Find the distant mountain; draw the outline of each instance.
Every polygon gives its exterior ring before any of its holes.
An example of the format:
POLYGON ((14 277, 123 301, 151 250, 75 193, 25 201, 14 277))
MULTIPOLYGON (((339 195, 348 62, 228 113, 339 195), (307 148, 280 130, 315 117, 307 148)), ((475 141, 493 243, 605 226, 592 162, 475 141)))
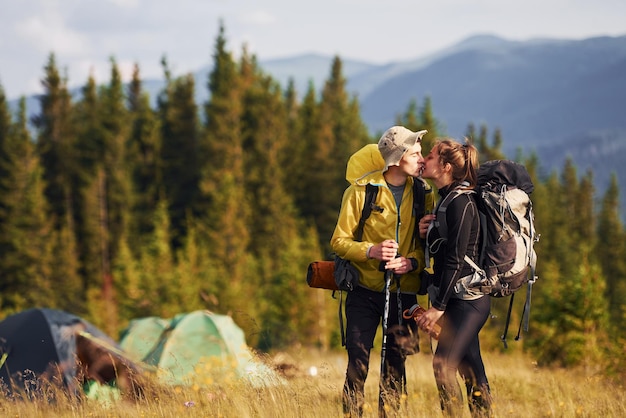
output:
POLYGON ((626 128, 626 37, 613 38, 605 37, 577 41, 489 42, 464 42, 453 51, 433 61, 426 67, 399 75, 382 83, 360 100, 363 118, 372 129, 383 129, 400 109, 404 109, 412 98, 420 102, 426 95, 432 99, 434 115, 445 124, 448 134, 456 137, 464 135, 468 122, 484 123, 492 129, 498 126, 502 130, 506 145, 512 150, 521 145, 526 147, 559 140, 577 134, 609 128, 626 128))
MULTIPOLYGON (((511 158, 519 148, 525 153, 536 152, 546 173, 562 168, 567 157, 573 160, 581 175, 589 169, 593 170, 597 193, 602 194, 606 190, 611 174, 616 174, 621 188, 622 212, 626 215, 626 123, 626 37, 599 37, 576 41, 542 39, 520 42, 485 35, 472 37, 452 47, 412 61, 382 65, 352 66, 349 60, 343 61, 345 67, 354 71, 345 71, 349 91, 358 96, 363 119, 373 134, 383 131, 406 109, 412 99, 421 104, 426 96, 431 97, 434 115, 443 125, 446 134, 459 138, 464 137, 469 123, 486 124, 491 134, 498 127, 503 135, 505 151, 511 158)), ((296 78, 302 68, 297 57, 292 64, 296 78)), ((274 61, 267 61, 260 63, 271 75, 274 61)), ((332 57, 328 57, 326 68, 330 67, 332 57)))
MULTIPOLYGON (((511 157, 517 149, 537 152, 546 172, 562 168, 565 158, 571 157, 582 175, 589 167, 593 170, 599 194, 604 192, 611 173, 616 172, 621 188, 622 207, 626 214, 626 157, 626 37, 598 37, 581 40, 561 40, 541 39, 519 42, 488 35, 473 36, 436 53, 410 60, 381 65, 341 58, 348 91, 358 97, 364 121, 374 136, 393 124, 397 116, 405 111, 411 100, 421 104, 426 96, 430 97, 435 117, 442 123, 445 133, 456 138, 463 137, 469 123, 479 126, 484 123, 492 134, 496 127, 502 131, 506 153, 511 157)), ((259 61, 259 66, 285 87, 291 79, 301 97, 305 94, 311 82, 319 92, 330 74, 333 56, 306 54, 288 58, 259 61)), ((196 99, 200 104, 209 98, 206 86, 210 68, 203 68, 194 73, 197 88, 196 99)), ((165 84, 163 80, 144 80, 144 87, 154 101, 165 84)), ((38 112, 38 102, 29 97, 27 105, 29 115, 38 112)))

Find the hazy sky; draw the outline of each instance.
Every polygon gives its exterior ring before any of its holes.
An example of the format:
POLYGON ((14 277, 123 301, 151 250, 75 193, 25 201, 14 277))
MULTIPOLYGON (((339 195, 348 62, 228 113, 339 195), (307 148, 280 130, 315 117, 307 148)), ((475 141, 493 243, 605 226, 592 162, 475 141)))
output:
POLYGON ((109 81, 110 57, 115 58, 126 80, 133 64, 139 63, 143 78, 162 78, 161 59, 165 54, 175 77, 210 64, 220 19, 224 22, 228 49, 238 55, 244 44, 260 61, 312 52, 377 63, 410 60, 451 45, 475 34, 492 34, 513 40, 525 40, 539 37, 577 39, 601 35, 626 36, 626 0, 256 0, 0 0, 0 83, 9 99, 42 91, 40 81, 49 53, 55 52, 58 66, 67 73, 70 86, 84 85, 91 71, 98 83, 109 81))

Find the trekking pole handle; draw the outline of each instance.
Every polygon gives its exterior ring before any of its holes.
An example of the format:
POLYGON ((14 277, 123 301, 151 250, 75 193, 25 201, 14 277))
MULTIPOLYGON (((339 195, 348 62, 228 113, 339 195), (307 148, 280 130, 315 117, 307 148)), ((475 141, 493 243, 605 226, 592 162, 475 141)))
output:
MULTIPOLYGON (((427 311, 417 303, 410 308, 403 311, 403 319, 408 319, 412 318, 416 321, 427 311)), ((438 324, 436 322, 430 330, 421 329, 426 332, 433 338, 438 340, 441 332, 441 326, 438 324)))

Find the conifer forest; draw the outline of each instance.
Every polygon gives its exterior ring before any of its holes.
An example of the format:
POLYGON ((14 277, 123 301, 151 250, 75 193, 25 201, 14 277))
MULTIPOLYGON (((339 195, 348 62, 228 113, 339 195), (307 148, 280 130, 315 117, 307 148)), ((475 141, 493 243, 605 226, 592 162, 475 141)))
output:
MULTIPOLYGON (((11 109, 0 85, 0 319, 30 307, 49 307, 80 315, 115 338, 131 319, 149 316, 169 317, 201 308, 230 315, 245 332, 248 344, 266 352, 296 345, 330 349, 340 348, 337 301, 329 291, 309 288, 304 280, 309 262, 330 257, 329 242, 347 183, 344 177, 347 158, 364 145, 377 141, 361 120, 358 100, 346 91, 341 58, 335 57, 323 87, 311 84, 306 92, 297 92, 292 82, 282 87, 258 66, 256 57, 243 48, 237 60, 228 48, 222 26, 210 51, 213 67, 204 85, 195 85, 193 76, 172 74, 166 58, 161 59, 166 86, 155 98, 143 91, 140 69, 136 64, 131 83, 123 83, 113 57, 108 80, 87 79, 79 94, 72 94, 53 52, 43 66, 40 112, 32 119, 27 117, 24 98, 17 112, 11 109), (208 89, 207 103, 195 103, 195 90, 208 89)), ((479 149, 482 161, 506 157, 525 164, 536 186, 532 195, 537 233, 538 277, 533 289, 529 331, 515 342, 525 291, 518 294, 509 332, 510 346, 531 353, 539 365, 580 366, 618 376, 626 367, 626 235, 619 208, 619 185, 615 175, 606 190, 594 190, 593 171, 579 172, 572 162, 546 170, 539 155, 503 156, 501 132, 468 122, 467 135, 479 149)), ((428 96, 412 103, 391 123, 429 132, 424 139, 424 155, 442 132, 428 96)), ((493 314, 481 334, 484 349, 502 350, 500 340, 509 300, 494 300, 493 314)))

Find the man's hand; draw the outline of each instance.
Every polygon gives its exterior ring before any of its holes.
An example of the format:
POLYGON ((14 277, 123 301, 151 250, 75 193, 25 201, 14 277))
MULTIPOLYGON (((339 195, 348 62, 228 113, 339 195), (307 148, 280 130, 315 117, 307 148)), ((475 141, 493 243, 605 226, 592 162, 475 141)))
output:
POLYGON ((385 264, 385 270, 392 270, 394 274, 402 275, 412 271, 413 268, 411 260, 403 256, 399 256, 389 261, 385 264))
POLYGON ((419 234, 420 238, 425 239, 430 224, 436 217, 436 215, 432 214, 425 214, 419 221, 419 234))
POLYGON ((382 242, 371 247, 369 253, 369 257, 383 261, 389 261, 395 259, 397 253, 398 247, 398 243, 393 240, 386 240, 382 242))

